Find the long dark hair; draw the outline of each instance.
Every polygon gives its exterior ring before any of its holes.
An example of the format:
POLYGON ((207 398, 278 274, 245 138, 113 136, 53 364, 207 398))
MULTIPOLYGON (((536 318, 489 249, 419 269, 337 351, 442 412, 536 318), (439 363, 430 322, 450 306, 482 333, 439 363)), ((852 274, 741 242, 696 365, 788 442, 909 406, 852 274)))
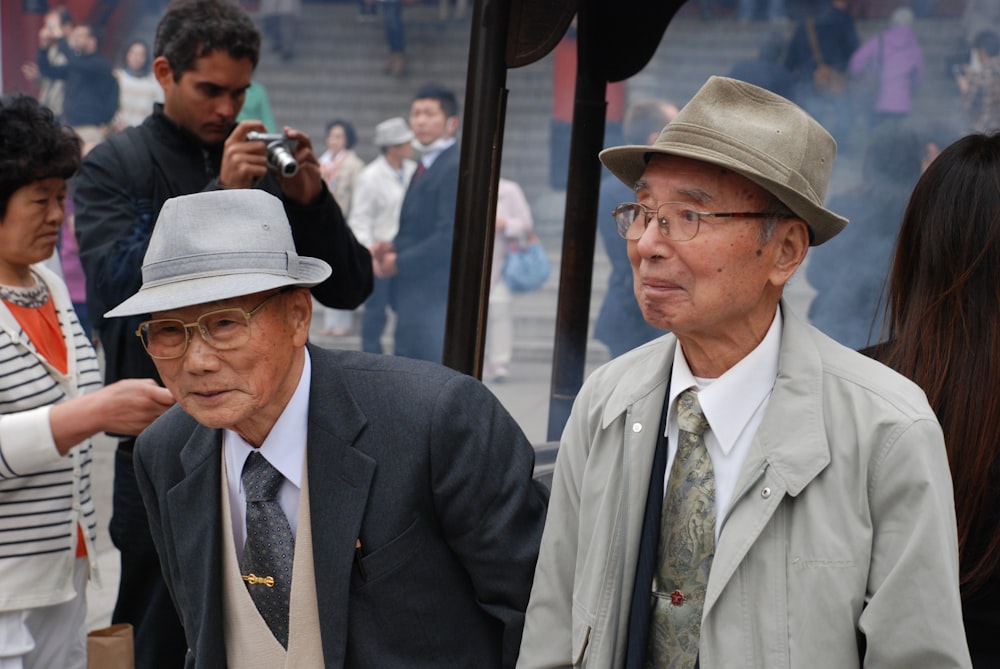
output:
POLYGON ((882 360, 922 386, 942 426, 954 483, 960 554, 960 574, 963 593, 968 594, 981 588, 1000 566, 1000 534, 997 530, 997 511, 1000 500, 1000 290, 1000 133, 967 135, 950 146, 937 157, 917 183, 902 222, 890 278, 887 307, 888 343, 882 360))

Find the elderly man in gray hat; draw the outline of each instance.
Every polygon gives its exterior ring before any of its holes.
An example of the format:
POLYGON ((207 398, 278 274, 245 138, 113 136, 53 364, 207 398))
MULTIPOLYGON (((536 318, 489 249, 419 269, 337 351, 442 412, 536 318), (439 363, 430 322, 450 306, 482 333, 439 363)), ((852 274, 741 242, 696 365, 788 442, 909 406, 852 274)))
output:
POLYGON ((650 146, 622 146, 602 151, 601 160, 617 177, 635 189, 636 202, 619 204, 613 212, 633 267, 636 296, 646 321, 671 332, 610 362, 586 379, 562 437, 518 667, 679 667, 733 668, 970 667, 959 601, 956 531, 951 482, 940 428, 920 389, 894 372, 838 344, 801 320, 782 299, 783 289, 812 246, 827 241, 848 223, 823 205, 836 148, 833 138, 801 108, 766 90, 730 78, 712 77, 650 146))
POLYGON ((312 304, 308 288, 326 280, 332 269, 325 261, 297 255, 281 201, 261 190, 223 190, 173 198, 163 206, 144 259, 142 288, 106 316, 151 315, 136 332, 178 405, 139 436, 135 451, 136 474, 169 591, 182 619, 188 647, 187 667, 493 667, 514 665, 545 511, 545 493, 532 480, 533 450, 512 418, 479 381, 435 364, 363 353, 325 350, 307 345, 312 304))

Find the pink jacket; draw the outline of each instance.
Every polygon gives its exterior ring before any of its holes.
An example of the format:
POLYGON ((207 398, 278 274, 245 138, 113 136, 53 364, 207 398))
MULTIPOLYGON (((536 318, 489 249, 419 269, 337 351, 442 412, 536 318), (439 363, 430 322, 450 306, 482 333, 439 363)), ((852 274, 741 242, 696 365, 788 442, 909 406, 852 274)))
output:
POLYGON ((881 33, 865 41, 852 56, 849 63, 849 73, 854 78, 860 77, 869 66, 876 67, 881 63, 881 72, 879 90, 874 107, 875 111, 906 114, 910 112, 913 92, 924 82, 925 70, 923 54, 912 29, 908 26, 892 26, 881 33))

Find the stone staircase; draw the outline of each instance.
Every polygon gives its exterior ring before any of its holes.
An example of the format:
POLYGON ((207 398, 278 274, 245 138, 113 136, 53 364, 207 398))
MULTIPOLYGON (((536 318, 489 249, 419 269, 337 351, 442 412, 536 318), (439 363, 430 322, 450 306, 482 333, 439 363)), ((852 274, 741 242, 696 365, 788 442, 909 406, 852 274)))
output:
MULTIPOLYGON (((265 48, 256 78, 267 87, 277 121, 304 129, 321 146, 325 121, 339 116, 352 121, 359 135, 357 151, 366 161, 376 154, 371 142, 375 123, 392 115, 407 115, 411 96, 420 85, 431 80, 451 87, 463 102, 471 19, 443 21, 438 18, 436 4, 404 7, 409 75, 398 79, 383 73, 388 56, 381 22, 358 23, 356 3, 305 3, 298 27, 298 57, 286 64, 265 48)), ((509 93, 502 174, 521 183, 533 208, 537 230, 557 269, 546 285, 537 292, 515 296, 515 358, 546 362, 551 360, 565 192, 548 187, 552 62, 551 55, 534 64, 508 72, 509 93)), ((732 19, 698 20, 696 12, 683 11, 674 20, 648 66, 628 81, 628 98, 665 97, 681 104, 692 96, 710 74, 725 74, 734 63, 754 54, 764 23, 742 24, 732 19)), ((961 124, 956 91, 944 63, 956 53, 962 32, 957 19, 926 19, 915 23, 928 65, 928 81, 916 97, 913 118, 919 122, 941 117, 961 124)), ((591 314, 595 317, 604 293, 609 267, 599 241, 595 259, 591 314)), ((859 163, 850 157, 839 157, 832 192, 857 180, 859 163)), ((885 27, 885 20, 858 21, 861 40, 885 27)), ((600 361, 608 356, 602 345, 592 342, 588 349, 588 361, 600 361)), ((357 337, 346 337, 329 344, 351 348, 359 346, 357 337)), ((803 279, 799 286, 805 306, 811 296, 803 279)))

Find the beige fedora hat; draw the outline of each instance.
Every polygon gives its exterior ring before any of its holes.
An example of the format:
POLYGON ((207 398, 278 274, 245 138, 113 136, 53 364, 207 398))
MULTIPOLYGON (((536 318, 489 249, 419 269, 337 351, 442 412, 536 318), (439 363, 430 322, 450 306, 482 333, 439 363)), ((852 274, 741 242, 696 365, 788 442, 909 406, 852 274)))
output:
POLYGON ((822 244, 842 230, 848 223, 847 219, 823 207, 836 151, 836 143, 832 136, 804 110, 786 99, 759 87, 729 78, 712 76, 702 87, 671 123, 665 127, 652 146, 633 145, 610 148, 601 152, 600 159, 612 173, 631 188, 641 176, 651 155, 657 153, 685 157, 724 167, 749 179, 772 194, 808 224, 812 234, 812 245, 822 244))
POLYGON ((225 189, 175 197, 166 201, 158 216, 142 266, 142 284, 138 292, 104 315, 109 318, 144 314, 180 308, 233 298, 287 286, 312 287, 326 280, 333 271, 324 260, 297 255, 283 203, 278 198, 260 189, 225 189))

